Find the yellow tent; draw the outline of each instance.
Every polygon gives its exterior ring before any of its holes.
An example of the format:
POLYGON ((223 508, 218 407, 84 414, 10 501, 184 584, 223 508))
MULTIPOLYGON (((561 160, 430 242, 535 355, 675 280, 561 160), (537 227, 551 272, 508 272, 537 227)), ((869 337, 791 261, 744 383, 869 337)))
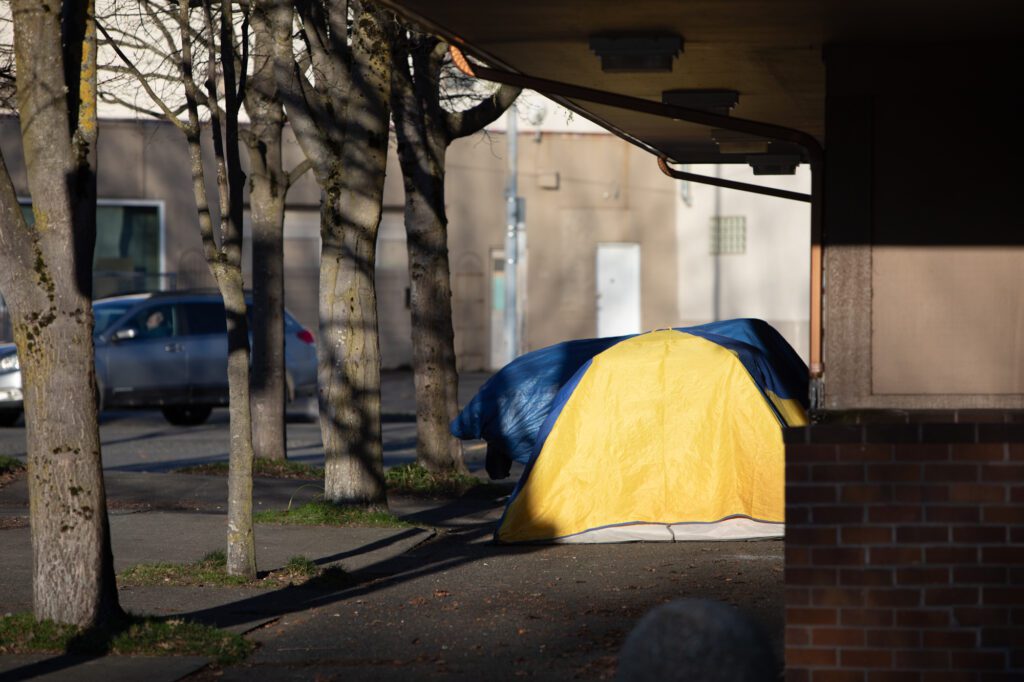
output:
POLYGON ((595 356, 562 388, 538 438, 534 454, 506 510, 495 536, 501 542, 612 542, 642 540, 738 539, 782 536, 784 525, 784 450, 781 428, 806 424, 805 412, 797 396, 787 395, 764 353, 743 343, 709 334, 698 335, 677 330, 663 330, 627 338, 595 356))

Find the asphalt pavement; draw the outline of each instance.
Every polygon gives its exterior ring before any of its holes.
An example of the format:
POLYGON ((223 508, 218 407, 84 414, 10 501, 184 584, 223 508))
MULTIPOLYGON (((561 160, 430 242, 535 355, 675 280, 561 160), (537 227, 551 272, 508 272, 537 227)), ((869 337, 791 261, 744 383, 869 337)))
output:
MULTIPOLYGON (((341 565, 351 578, 346 587, 122 587, 121 604, 132 612, 194 619, 243 633, 259 647, 244 663, 221 669, 195 657, 140 657, 0 656, 0 679, 108 680, 354 680, 609 679, 614 675, 619 647, 632 626, 651 607, 681 597, 711 598, 734 605, 762 625, 781 655, 783 620, 783 544, 777 541, 751 542, 498 546, 490 540, 511 486, 455 501, 390 497, 391 510, 417 527, 396 529, 328 528, 257 525, 257 562, 261 572, 279 567, 297 554, 323 565, 341 565)), ((163 424, 158 412, 106 415, 101 429, 115 567, 119 572, 136 563, 195 560, 224 544, 226 479, 170 473, 178 465, 226 458, 226 415, 216 415, 207 426, 190 429, 163 424)), ((31 609, 31 546, 27 524, 27 485, 23 477, 0 489, 0 613, 31 609)), ((389 465, 414 459, 411 376, 395 373, 385 377, 385 451, 389 465)), ((317 482, 258 478, 253 492, 256 509, 283 508, 317 496, 317 482)), ((296 421, 289 424, 289 457, 314 462, 322 455, 316 423, 296 421)), ((18 455, 18 431, 23 454, 23 430, 15 428, 0 434, 0 454, 18 455)), ((470 467, 482 476, 482 447, 469 448, 470 467)), ((486 377, 466 381, 463 403, 486 377)))
MULTIPOLYGON (((104 468, 106 472, 169 472, 184 466, 228 460, 228 409, 217 407, 204 425, 186 427, 169 425, 159 411, 108 411, 101 414, 100 427, 104 468)), ((385 467, 395 466, 415 460, 415 402, 412 375, 409 371, 394 370, 382 372, 382 421, 385 467)), ((288 459, 322 466, 323 452, 315 401, 307 398, 289 406, 287 428, 288 459)), ((0 454, 25 459, 25 425, 22 419, 14 428, 0 428, 0 454)), ((476 372, 460 374, 459 398, 461 406, 469 401, 490 374, 476 372)), ((483 449, 471 445, 466 455, 470 467, 482 466, 483 449)))

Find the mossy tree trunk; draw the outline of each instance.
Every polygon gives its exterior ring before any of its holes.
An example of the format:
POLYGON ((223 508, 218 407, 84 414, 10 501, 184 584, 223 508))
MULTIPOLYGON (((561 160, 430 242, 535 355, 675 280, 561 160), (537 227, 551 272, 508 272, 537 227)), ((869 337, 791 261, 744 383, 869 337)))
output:
POLYGON ((93 2, 38 3, 27 0, 13 0, 17 103, 35 222, 31 228, 25 223, 6 165, 0 161, 0 284, 11 311, 24 384, 33 558, 33 592, 35 617, 88 627, 101 627, 120 615, 110 543, 97 417, 91 299, 96 197, 95 150, 98 138, 96 114, 96 46, 93 2))
POLYGON ((451 436, 449 425, 458 413, 458 383, 452 317, 450 271, 447 243, 447 218, 444 205, 446 149, 454 139, 477 132, 504 112, 519 94, 519 89, 505 86, 465 111, 453 112, 444 110, 441 78, 448 46, 432 37, 402 29, 393 41, 394 49, 392 104, 405 192, 405 215, 411 288, 412 343, 417 425, 417 462, 429 471, 465 470, 460 441, 451 436))
MULTIPOLYGON (((280 128, 276 143, 265 139, 249 150, 249 157, 260 161, 251 161, 250 218, 252 237, 252 259, 253 355, 251 384, 252 388, 253 444, 256 457, 271 460, 287 460, 286 405, 290 394, 286 378, 284 324, 284 261, 283 254, 284 194, 276 176, 281 166, 273 167, 274 161, 280 162, 280 128)), ((262 135, 269 131, 258 130, 259 126, 253 119, 253 135, 262 135)))
POLYGON ((322 189, 318 361, 320 421, 325 453, 325 497, 335 503, 386 507, 380 417, 380 361, 374 277, 376 240, 380 221, 389 129, 391 17, 368 2, 330 0, 320 3, 300 3, 297 7, 301 37, 310 49, 310 62, 318 77, 311 83, 294 58, 290 2, 277 1, 275 27, 278 81, 292 127, 322 189))
POLYGON ((277 92, 273 58, 274 45, 267 0, 259 0, 251 4, 250 23, 253 38, 252 69, 245 95, 245 105, 251 124, 245 139, 250 163, 250 220, 252 233, 253 283, 253 355, 251 384, 252 388, 253 444, 256 458, 283 460, 287 458, 285 415, 288 389, 286 379, 284 325, 284 240, 283 236, 285 200, 290 180, 283 168, 282 151, 283 108, 277 92))

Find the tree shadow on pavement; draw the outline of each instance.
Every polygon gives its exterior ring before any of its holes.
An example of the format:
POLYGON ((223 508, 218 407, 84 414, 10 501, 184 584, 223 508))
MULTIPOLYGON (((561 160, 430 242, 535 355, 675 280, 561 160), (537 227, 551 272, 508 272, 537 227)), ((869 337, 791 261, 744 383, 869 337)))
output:
MULTIPOLYGON (((348 574, 345 585, 339 589, 330 589, 328 584, 294 585, 215 607, 177 614, 178 617, 221 627, 232 627, 267 618, 276 618, 303 610, 321 607, 359 597, 400 584, 444 572, 498 553, 505 555, 526 554, 542 550, 542 545, 497 546, 490 541, 496 523, 491 519, 475 523, 462 524, 443 529, 434 537, 405 552, 348 574)), ((460 499, 420 514, 431 519, 433 525, 441 526, 455 518, 464 518, 468 512, 485 513, 495 508, 494 500, 488 501, 460 499)), ((418 531, 411 529, 391 537, 370 543, 356 550, 314 558, 315 564, 325 565, 384 548, 409 538, 418 531)))

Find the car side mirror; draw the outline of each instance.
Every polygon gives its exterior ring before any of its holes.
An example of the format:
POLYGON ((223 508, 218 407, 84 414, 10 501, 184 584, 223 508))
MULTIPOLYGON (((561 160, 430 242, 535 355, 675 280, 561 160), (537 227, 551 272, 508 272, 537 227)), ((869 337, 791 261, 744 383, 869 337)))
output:
POLYGON ((112 337, 112 340, 116 342, 128 340, 136 338, 138 334, 136 329, 130 327, 126 328, 123 328, 115 332, 112 337))

